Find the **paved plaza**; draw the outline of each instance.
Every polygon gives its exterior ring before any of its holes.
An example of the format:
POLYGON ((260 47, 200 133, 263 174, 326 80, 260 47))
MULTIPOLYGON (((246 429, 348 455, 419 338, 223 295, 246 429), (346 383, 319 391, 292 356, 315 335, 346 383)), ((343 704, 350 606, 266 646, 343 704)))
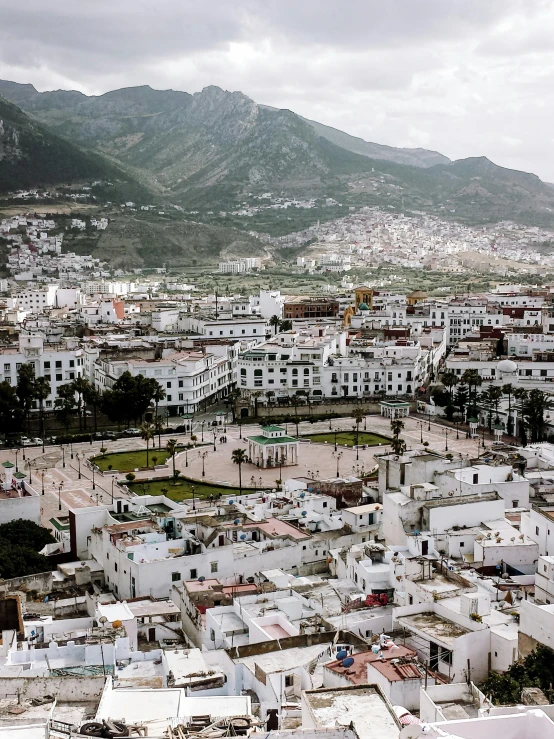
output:
MULTIPOLYGON (((43 524, 59 513, 65 513, 68 507, 81 507, 111 502, 112 494, 118 498, 125 494, 115 482, 124 476, 112 474, 104 476, 97 472, 93 475, 88 459, 99 454, 102 444, 111 452, 145 448, 145 442, 138 437, 121 440, 65 445, 63 449, 58 446, 46 446, 44 455, 41 447, 25 448, 17 453, 18 469, 31 476, 33 486, 41 495, 43 524)), ((337 461, 340 476, 349 476, 361 471, 370 471, 376 465, 376 456, 390 450, 388 445, 356 449, 339 446, 340 458, 334 451, 334 444, 331 436, 328 444, 302 442, 300 446, 299 464, 282 468, 283 479, 301 476, 320 478, 331 478, 337 475, 337 461)), ((246 437, 259 433, 259 424, 243 425, 242 432, 237 425, 226 427, 227 443, 217 443, 215 452, 212 444, 177 454, 176 467, 184 476, 208 482, 237 486, 239 481, 239 469, 231 460, 232 451, 238 448, 247 449, 246 437)), ((479 453, 478 439, 466 439, 464 431, 456 439, 456 431, 431 421, 411 417, 404 420, 405 428, 401 435, 409 449, 422 448, 421 438, 429 443, 428 449, 443 452, 448 451, 474 457, 479 453)), ((242 481, 244 487, 274 488, 280 475, 279 468, 261 469, 248 463, 242 466, 242 481)), ((380 416, 368 416, 359 429, 390 436, 390 421, 380 416)), ((329 431, 329 421, 312 423, 304 422, 299 424, 300 435, 329 431)), ((171 475, 171 461, 167 468, 136 473, 138 481, 171 475)), ((331 430, 352 430, 353 419, 347 417, 331 420, 331 430)), ((171 436, 184 444, 191 440, 187 434, 176 433, 162 436, 162 447, 171 436)), ((0 463, 8 460, 15 463, 16 459, 15 450, 1 450, 0 463)), ((294 424, 288 424, 288 433, 295 433, 294 424)), ((205 441, 214 437, 206 432, 205 441)))

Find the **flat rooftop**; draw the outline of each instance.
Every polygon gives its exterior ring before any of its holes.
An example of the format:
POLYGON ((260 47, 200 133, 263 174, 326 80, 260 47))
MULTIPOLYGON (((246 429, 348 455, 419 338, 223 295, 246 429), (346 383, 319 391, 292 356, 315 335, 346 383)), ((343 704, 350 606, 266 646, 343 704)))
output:
POLYGON ((305 691, 304 695, 308 709, 319 728, 348 726, 352 723, 355 731, 360 739, 398 739, 399 733, 399 726, 390 706, 376 686, 367 685, 363 687, 328 689, 323 689, 312 691, 305 691))
POLYGON ((437 640, 451 647, 455 639, 468 633, 468 630, 447 619, 441 617, 434 613, 421 613, 409 616, 405 616, 398 619, 399 624, 410 630, 422 632, 432 639, 437 640))
POLYGON ((415 650, 402 645, 399 645, 391 649, 382 649, 383 660, 371 651, 366 651, 350 655, 355 663, 347 668, 342 666, 342 660, 335 660, 326 664, 324 667, 329 670, 338 674, 343 675, 355 685, 367 684, 367 664, 387 662, 393 659, 404 658, 413 658, 416 654, 415 650))

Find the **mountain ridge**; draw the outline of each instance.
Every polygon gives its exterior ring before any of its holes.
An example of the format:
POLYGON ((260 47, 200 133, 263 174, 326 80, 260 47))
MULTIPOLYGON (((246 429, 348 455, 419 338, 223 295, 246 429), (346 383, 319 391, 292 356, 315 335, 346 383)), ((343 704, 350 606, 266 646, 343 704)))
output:
MULTIPOLYGON (((33 86, 0 81, 0 93, 19 101, 25 112, 54 134, 86 150, 95 151, 136 178, 163 199, 217 220, 217 213, 234 212, 255 203, 252 198, 263 191, 303 200, 314 199, 321 204, 313 218, 329 218, 325 209, 326 198, 354 208, 370 205, 401 210, 419 210, 472 223, 483 223, 512 219, 531 224, 554 226, 554 190, 535 175, 498 166, 483 156, 453 161, 432 150, 400 149, 374 144, 300 116, 292 111, 258 104, 240 91, 230 92, 213 85, 192 94, 171 90, 157 90, 147 85, 111 91, 99 96, 88 96, 76 91, 37 92, 33 86)), ((231 225, 249 229, 247 220, 234 219, 231 225)), ((274 211, 274 219, 290 220, 284 212, 274 211)))

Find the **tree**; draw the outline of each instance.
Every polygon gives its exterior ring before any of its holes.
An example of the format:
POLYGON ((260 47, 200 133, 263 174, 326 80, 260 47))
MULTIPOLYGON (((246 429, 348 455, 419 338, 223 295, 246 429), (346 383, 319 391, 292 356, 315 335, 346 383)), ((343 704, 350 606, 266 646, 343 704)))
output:
POLYGON ((508 404, 507 427, 507 434, 511 436, 513 433, 512 403, 512 399, 514 392, 514 388, 511 383, 507 383, 502 386, 502 393, 508 397, 508 404))
POLYGON ((23 419, 23 411, 18 399, 16 389, 9 382, 3 381, 0 384, 0 428, 4 434, 10 431, 17 431, 21 428, 23 419))
POLYGON ((39 404, 40 422, 40 433, 43 438, 45 434, 44 411, 44 403, 50 394, 51 390, 50 384, 45 377, 39 377, 35 379, 34 390, 34 395, 39 404))
POLYGON ((495 704, 508 704, 512 705, 520 702, 522 689, 530 686, 538 687, 548 694, 550 687, 554 682, 554 663, 552 650, 545 646, 540 645, 522 661, 515 662, 502 674, 492 672, 481 688, 486 695, 491 695, 495 704))
POLYGON ((393 435, 393 439, 391 444, 394 454, 401 455, 406 451, 406 445, 405 441, 400 438, 400 435, 405 426, 403 421, 397 418, 392 420, 391 419, 390 427, 393 435))
POLYGON ((0 576, 5 579, 23 576, 36 573, 49 571, 51 564, 48 558, 38 553, 47 544, 55 543, 55 539, 48 530, 31 521, 19 519, 0 525, 0 576))
POLYGON ((90 386, 89 380, 79 374, 71 383, 74 391, 77 395, 77 410, 79 421, 79 431, 82 427, 82 420, 84 414, 84 424, 83 428, 86 429, 86 411, 83 415, 83 411, 87 409, 83 407, 83 400, 90 386))
POLYGON ((259 390, 254 390, 256 391, 252 391, 250 395, 254 402, 254 415, 256 419, 258 416, 258 406, 259 398, 262 396, 263 392, 259 390))
POLYGON ((468 386, 468 403, 469 407, 468 411, 468 415, 473 416, 477 416, 477 388, 481 386, 482 382, 482 379, 477 369, 469 369, 464 372, 460 381, 468 386))
POLYGON ((89 384, 85 391, 84 395, 85 413, 86 411, 86 406, 90 404, 93 408, 93 415, 94 431, 97 432, 97 415, 98 409, 101 405, 102 397, 101 393, 93 385, 89 383, 89 384))
POLYGON ((293 326, 292 325, 292 321, 290 320, 283 320, 280 322, 279 329, 282 332, 291 331, 293 326))
POLYGON ((364 410, 360 407, 355 407, 352 412, 352 417, 354 418, 356 426, 356 446, 360 445, 359 444, 359 427, 363 420, 364 420, 365 416, 364 410))
POLYGON ((489 396, 489 400, 493 406, 495 411, 495 418, 494 420, 497 425, 500 422, 499 411, 499 406, 500 400, 502 396, 502 388, 498 386, 490 386, 488 394, 489 396))
POLYGON ((458 410, 463 420, 465 420, 465 410, 467 406, 468 400, 468 388, 466 384, 462 382, 457 388, 454 398, 454 405, 458 410))
POLYGON ((65 428, 67 432, 71 423, 71 419, 76 408, 75 392, 72 383, 68 383, 59 386, 57 390, 57 397, 55 401, 55 413, 58 420, 65 428))
POLYGON ((155 404, 155 413, 156 419, 158 416, 158 405, 166 396, 166 392, 160 384, 156 382, 156 386, 153 386, 152 391, 152 399, 155 404))
POLYGON ((529 430, 531 443, 543 441, 545 436, 546 421, 544 417, 546 412, 553 408, 553 401, 543 391, 536 389, 532 389, 522 401, 522 413, 524 422, 529 430))
POLYGON ((269 320, 269 325, 273 328, 274 332, 274 335, 276 335, 279 329, 281 321, 277 315, 273 315, 269 320))
POLYGON ((166 445, 166 449, 168 456, 172 458, 173 473, 173 477, 174 483, 177 476, 176 473, 175 460, 177 444, 177 439, 169 439, 166 445))
POLYGON ((150 466, 149 465, 149 445, 154 435, 154 426, 149 423, 143 423, 140 428, 140 433, 141 437, 146 443, 146 467, 150 466))
POLYGON ((161 433, 164 431, 165 427, 164 419, 160 416, 156 415, 153 420, 153 428, 154 434, 158 434, 158 448, 161 449, 161 433))
POLYGON ((451 404, 453 404, 453 390, 455 386, 459 383, 459 378, 453 371, 447 371, 442 374, 441 379, 442 383, 449 393, 450 399, 451 404))
POLYGON ((17 371, 17 377, 16 392, 23 411, 23 415, 27 429, 29 428, 29 417, 35 396, 35 372, 34 365, 27 363, 23 363, 17 371))
POLYGON ((293 395, 290 399, 290 404, 294 407, 295 413, 295 418, 294 422, 296 427, 296 436, 298 437, 299 433, 299 429, 298 424, 299 424, 298 417, 298 406, 300 405, 300 401, 297 395, 293 395))
POLYGON ((239 492, 242 496, 242 465, 246 462, 247 456, 245 450, 241 448, 236 448, 238 449, 233 450, 231 457, 233 463, 238 465, 239 471, 239 492))
POLYGON ((513 393, 514 397, 520 403, 518 403, 520 414, 520 422, 519 427, 520 439, 522 446, 526 447, 527 443, 527 436, 526 423, 525 421, 523 407, 528 395, 528 391, 523 388, 516 388, 513 393))
POLYGON ((232 419, 233 425, 236 421, 237 402, 241 394, 239 388, 235 388, 230 391, 227 397, 227 403, 230 405, 232 413, 232 419))

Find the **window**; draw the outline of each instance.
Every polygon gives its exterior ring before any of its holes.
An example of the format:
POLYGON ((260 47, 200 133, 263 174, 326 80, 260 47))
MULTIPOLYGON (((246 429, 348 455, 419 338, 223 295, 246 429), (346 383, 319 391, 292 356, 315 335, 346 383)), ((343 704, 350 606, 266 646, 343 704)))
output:
POLYGON ((197 570, 198 569, 194 568, 190 570, 190 579, 196 579, 197 577, 197 570))
POLYGON ((211 562, 210 565, 210 569, 211 573, 216 573, 218 570, 218 563, 216 562, 211 562))
POLYGON ((539 535, 539 527, 537 526, 536 525, 535 530, 536 535, 539 535))
POLYGON ((292 687, 293 685, 293 680, 294 676, 292 675, 285 675, 285 687, 292 687))
POLYGON ((459 545, 460 548, 464 548, 465 546, 465 542, 461 541, 459 545))
POLYGON ((114 569, 116 573, 118 570, 118 564, 116 563, 114 563, 114 569))
POLYGON ((69 360, 69 366, 71 367, 75 367, 75 363, 74 360, 69 360))
POLYGON ((57 373, 56 376, 56 380, 57 382, 61 382, 63 378, 62 374, 61 373, 57 373))
POLYGON ((171 577, 172 582, 180 581, 181 577, 180 573, 178 572, 172 572, 171 577))
POLYGON ((171 381, 167 381, 166 386, 169 390, 170 389, 172 385, 171 381))
MULTIPOLYGON (((44 364, 44 369, 50 369, 50 361, 45 361, 44 364)), ((7 365, 7 369, 9 370, 9 365, 7 365)), ((6 368, 6 364, 4 368, 5 370, 6 368)))
POLYGON ((58 368, 62 368, 62 362, 58 360, 55 362, 55 366, 58 370, 58 368))
POLYGON ((512 503, 512 507, 514 508, 518 508, 519 506, 519 501, 517 500, 513 500, 512 503))

